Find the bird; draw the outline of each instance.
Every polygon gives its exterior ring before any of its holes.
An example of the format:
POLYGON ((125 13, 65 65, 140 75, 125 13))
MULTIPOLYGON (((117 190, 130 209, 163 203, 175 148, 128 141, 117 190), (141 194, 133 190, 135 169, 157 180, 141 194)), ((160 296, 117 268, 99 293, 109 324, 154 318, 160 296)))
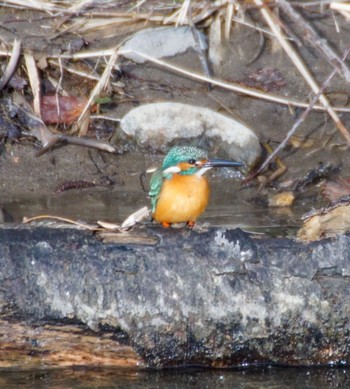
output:
POLYGON ((211 168, 226 167, 238 167, 243 166, 243 162, 232 161, 220 159, 209 159, 207 151, 193 146, 175 146, 169 150, 163 161, 161 168, 154 171, 150 180, 150 187, 149 194, 151 201, 151 211, 152 219, 167 228, 172 224, 179 223, 186 223, 188 227, 192 228, 198 218, 205 210, 208 204, 210 195, 210 187, 207 179, 203 174, 211 168))

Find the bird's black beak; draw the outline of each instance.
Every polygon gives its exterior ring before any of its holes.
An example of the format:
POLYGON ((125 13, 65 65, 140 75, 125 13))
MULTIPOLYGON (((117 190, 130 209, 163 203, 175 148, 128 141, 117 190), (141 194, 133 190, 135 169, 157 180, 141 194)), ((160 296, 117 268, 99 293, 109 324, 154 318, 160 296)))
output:
POLYGON ((234 161, 219 159, 208 159, 203 165, 202 167, 213 168, 232 167, 239 167, 245 165, 241 162, 234 161))

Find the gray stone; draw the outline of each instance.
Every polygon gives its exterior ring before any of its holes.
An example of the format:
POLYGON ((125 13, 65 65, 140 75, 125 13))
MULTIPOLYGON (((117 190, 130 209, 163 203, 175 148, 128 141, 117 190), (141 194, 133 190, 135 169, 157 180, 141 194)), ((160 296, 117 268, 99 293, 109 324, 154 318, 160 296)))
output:
POLYGON ((261 156, 261 146, 259 140, 252 130, 236 120, 206 108, 178 103, 164 102, 143 105, 132 110, 121 119, 121 128, 124 133, 133 138, 138 145, 148 147, 165 152, 175 143, 192 141, 196 145, 201 146, 204 142, 204 148, 216 150, 223 152, 230 158, 242 161, 249 167, 253 166, 261 156))
MULTIPOLYGON (((179 27, 175 28, 171 27, 162 27, 160 28, 151 28, 142 30, 133 35, 121 48, 120 50, 123 54, 123 56, 136 62, 141 64, 147 60, 133 52, 138 52, 143 53, 154 58, 168 57, 183 53, 189 49, 195 49, 195 41, 191 29, 188 27, 179 27)), ((206 37, 203 33, 199 32, 199 38, 202 49, 206 49, 207 47, 206 37)))

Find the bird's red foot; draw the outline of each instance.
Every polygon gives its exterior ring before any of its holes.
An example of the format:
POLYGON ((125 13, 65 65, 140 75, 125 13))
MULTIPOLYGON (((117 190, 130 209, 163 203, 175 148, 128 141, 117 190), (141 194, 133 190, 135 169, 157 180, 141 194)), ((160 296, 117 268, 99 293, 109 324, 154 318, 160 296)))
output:
POLYGON ((194 227, 195 223, 195 221, 188 221, 187 224, 188 228, 192 229, 194 227))
POLYGON ((171 224, 167 222, 162 222, 162 226, 165 228, 169 228, 171 224))

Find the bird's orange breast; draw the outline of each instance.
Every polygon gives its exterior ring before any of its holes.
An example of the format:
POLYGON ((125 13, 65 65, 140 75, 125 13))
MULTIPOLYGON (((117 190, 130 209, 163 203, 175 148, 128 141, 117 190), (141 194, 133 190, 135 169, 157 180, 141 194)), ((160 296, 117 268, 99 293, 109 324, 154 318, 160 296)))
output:
POLYGON ((172 178, 164 181, 157 204, 156 208, 153 214, 153 218, 158 222, 163 223, 169 223, 194 222, 204 211, 208 204, 210 192, 210 188, 207 179, 203 176, 173 174, 172 178))

